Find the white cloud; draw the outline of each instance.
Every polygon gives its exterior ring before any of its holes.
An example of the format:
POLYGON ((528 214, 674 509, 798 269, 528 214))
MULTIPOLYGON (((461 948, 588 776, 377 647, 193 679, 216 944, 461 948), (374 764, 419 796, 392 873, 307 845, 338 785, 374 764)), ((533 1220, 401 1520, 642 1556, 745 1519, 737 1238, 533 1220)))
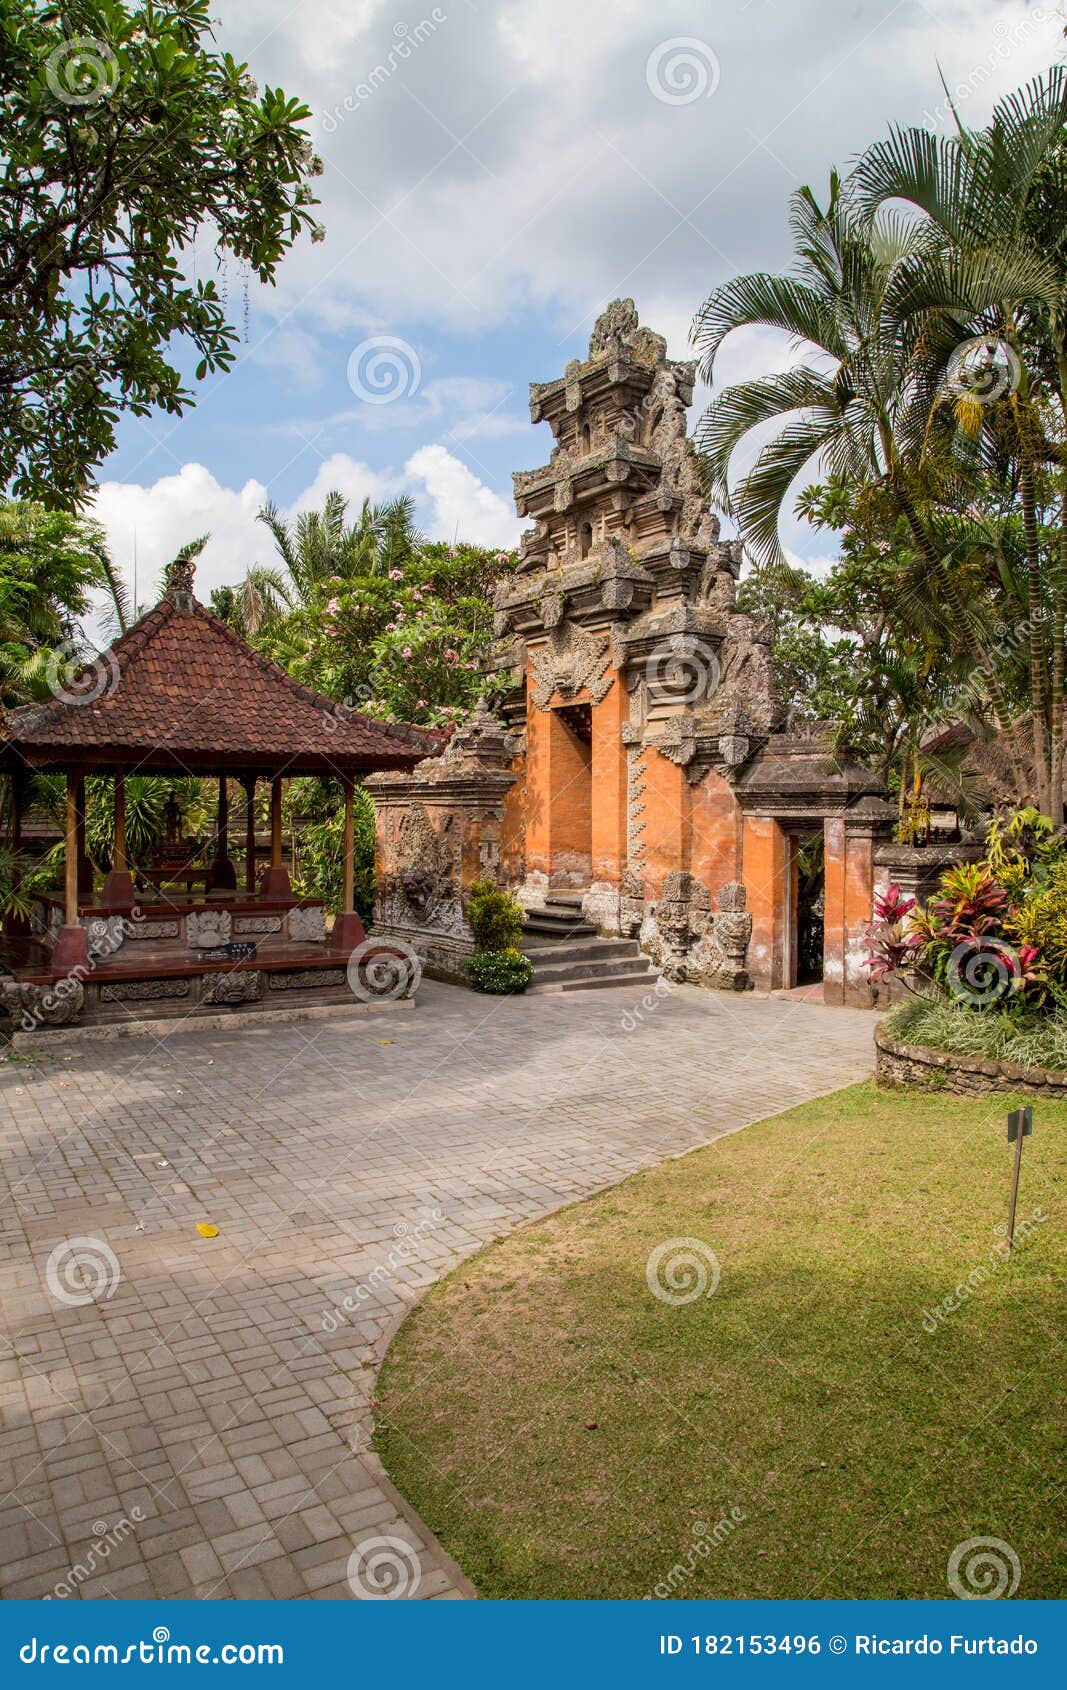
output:
POLYGON ((430 445, 415 451, 405 466, 406 473, 422 483, 431 501, 433 515, 430 531, 433 536, 451 539, 457 537, 486 546, 512 547, 516 544, 523 525, 515 516, 509 503, 482 483, 467 467, 440 445, 430 445))
MULTIPOLYGON (((184 543, 206 532, 212 535, 197 564, 197 594, 205 603, 213 587, 238 581, 252 564, 275 562, 273 542, 256 515, 267 500, 267 487, 252 479, 239 489, 227 488, 201 463, 186 463, 178 473, 160 478, 152 486, 105 480, 97 490, 94 513, 106 528, 114 562, 132 591, 135 549, 139 600, 144 606, 155 601, 163 569, 184 543)), ((377 503, 415 484, 419 524, 431 538, 460 538, 491 546, 512 546, 521 527, 505 498, 491 490, 440 444, 418 449, 400 473, 376 470, 340 452, 321 463, 314 478, 282 514, 291 515, 320 507, 328 490, 339 489, 355 512, 366 497, 377 503)))

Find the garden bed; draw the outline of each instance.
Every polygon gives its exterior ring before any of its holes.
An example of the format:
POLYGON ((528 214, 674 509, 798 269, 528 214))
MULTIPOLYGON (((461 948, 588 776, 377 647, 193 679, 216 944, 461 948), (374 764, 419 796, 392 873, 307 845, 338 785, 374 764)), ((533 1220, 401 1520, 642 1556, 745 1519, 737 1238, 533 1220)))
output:
POLYGON ((921 1086, 962 1096, 979 1096, 991 1093, 1024 1091, 1052 1099, 1067 1099, 1067 1072, 1026 1067, 1011 1062, 980 1059, 896 1039, 880 1025, 875 1032, 877 1080, 885 1086, 921 1086))

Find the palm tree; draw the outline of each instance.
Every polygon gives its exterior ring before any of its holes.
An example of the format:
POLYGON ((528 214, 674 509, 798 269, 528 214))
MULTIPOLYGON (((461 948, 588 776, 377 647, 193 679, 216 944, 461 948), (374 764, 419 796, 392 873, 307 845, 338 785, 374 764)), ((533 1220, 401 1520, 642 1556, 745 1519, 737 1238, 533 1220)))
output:
POLYGON ((335 594, 338 583, 349 583, 362 576, 380 576, 395 568, 404 568, 424 542, 414 525, 414 500, 407 494, 375 505, 365 498, 356 522, 347 523, 348 502, 337 490, 327 493, 322 510, 302 514, 289 524, 270 502, 257 515, 271 533, 283 567, 253 567, 237 590, 239 607, 249 633, 255 633, 260 626, 274 624, 288 613, 315 607, 335 594))
POLYGON ((889 199, 905 200, 918 209, 948 262, 973 254, 972 263, 1000 262, 1005 255, 1019 255, 1031 277, 1029 285, 1004 290, 975 323, 976 332, 1006 343, 1013 368, 1006 390, 993 405, 957 405, 957 421, 966 434, 992 436, 992 450, 1008 448, 1014 467, 1025 538, 1031 707, 1039 805, 1058 822, 1063 818, 1065 627, 1067 620, 1067 150, 1067 69, 1061 66, 997 104, 989 127, 972 133, 959 124, 956 136, 940 139, 919 128, 897 130, 863 156, 853 178, 859 201, 869 218, 889 199), (1046 641, 1041 610, 1045 593, 1043 544, 1040 533, 1042 495, 1049 476, 1058 491, 1059 539, 1051 566, 1051 639, 1046 641))
POLYGON ((7 703, 21 703, 41 692, 49 659, 56 647, 62 646, 73 656, 84 643, 79 624, 89 611, 93 592, 109 592, 115 616, 123 626, 128 610, 124 590, 110 560, 103 529, 91 520, 22 501, 0 501, 0 694, 7 703))
POLYGON ((693 325, 704 378, 711 384, 718 350, 732 329, 757 324, 778 328, 811 351, 806 362, 790 370, 727 388, 714 399, 696 432, 713 501, 736 518, 745 543, 756 558, 779 570, 787 567, 779 536, 780 514, 797 477, 814 461, 855 495, 880 496, 906 524, 917 561, 906 590, 917 602, 946 623, 984 678, 997 722, 1007 733, 1012 717, 983 625, 983 598, 963 589, 960 575, 970 583, 982 536, 958 520, 962 474, 959 459, 945 449, 935 423, 944 394, 944 373, 952 351, 973 332, 976 319, 1006 296, 1049 294, 1049 267, 1028 254, 997 249, 989 254, 946 254, 938 233, 926 222, 886 209, 870 217, 835 171, 825 211, 806 187, 793 196, 791 218, 797 260, 791 275, 743 275, 712 291, 693 325), (729 483, 733 454, 755 429, 780 424, 735 488, 729 483))

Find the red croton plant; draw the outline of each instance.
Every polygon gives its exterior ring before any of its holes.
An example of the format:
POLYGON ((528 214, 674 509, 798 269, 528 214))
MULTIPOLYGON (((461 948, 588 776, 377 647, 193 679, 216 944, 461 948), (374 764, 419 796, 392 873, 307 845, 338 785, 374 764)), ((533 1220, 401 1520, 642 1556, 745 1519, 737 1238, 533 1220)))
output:
POLYGON ((1024 941, 1026 897, 1044 883, 1033 876, 1030 865, 1017 860, 1004 864, 1006 885, 1001 883, 988 860, 955 865, 942 875, 938 894, 922 909, 895 884, 876 898, 869 935, 871 952, 866 961, 872 985, 893 976, 911 990, 911 980, 917 978, 924 988, 937 987, 977 1009, 996 1003, 1040 1007, 1056 994, 1039 946, 1024 941))

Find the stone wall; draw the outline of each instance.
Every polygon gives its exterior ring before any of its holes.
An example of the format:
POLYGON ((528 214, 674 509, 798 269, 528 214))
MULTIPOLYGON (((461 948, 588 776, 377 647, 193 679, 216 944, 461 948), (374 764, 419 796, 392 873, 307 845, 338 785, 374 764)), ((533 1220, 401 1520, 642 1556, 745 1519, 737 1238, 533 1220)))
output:
POLYGON ((1067 1073, 1022 1067, 1015 1064, 993 1062, 940 1051, 894 1039, 878 1025, 875 1033, 876 1055, 876 1077, 879 1083, 890 1086, 917 1086, 961 1096, 983 1096, 988 1094, 1025 1092, 1051 1099, 1067 1099, 1067 1073))

